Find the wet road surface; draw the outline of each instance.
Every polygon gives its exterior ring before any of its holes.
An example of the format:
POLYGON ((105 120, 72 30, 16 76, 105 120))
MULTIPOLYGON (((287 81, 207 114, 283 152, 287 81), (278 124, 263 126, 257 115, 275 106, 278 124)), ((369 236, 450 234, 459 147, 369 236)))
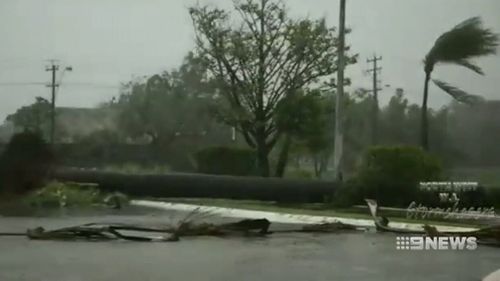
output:
MULTIPOLYGON (((297 234, 274 234, 267 238, 182 238, 180 242, 170 243, 148 243, 119 241, 107 242, 73 242, 31 241, 21 237, 0 237, 0 280, 58 281, 103 280, 205 280, 295 280, 299 281, 320 280, 437 280, 442 281, 477 280, 500 267, 500 248, 479 247, 476 251, 396 251, 394 234, 360 233, 325 235, 297 234)), ((22 231, 39 225, 49 228, 68 226, 91 222, 128 222, 148 224, 162 224, 181 218, 184 214, 159 212, 131 214, 125 216, 113 214, 100 215, 44 217, 0 217, 0 231, 22 231)))

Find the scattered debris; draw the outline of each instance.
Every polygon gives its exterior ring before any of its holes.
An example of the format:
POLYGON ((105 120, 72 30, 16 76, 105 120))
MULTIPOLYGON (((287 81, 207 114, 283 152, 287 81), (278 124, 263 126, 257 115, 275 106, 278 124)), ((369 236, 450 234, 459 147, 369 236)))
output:
POLYGON ((325 233, 333 233, 341 231, 350 230, 357 230, 359 229, 355 226, 338 222, 333 222, 335 223, 330 223, 316 224, 303 226, 300 232, 306 232, 325 233))
MULTIPOLYGON (((76 240, 99 241, 120 240, 153 242, 151 241, 168 242, 179 241, 181 237, 196 236, 265 236, 273 233, 269 231, 271 222, 265 218, 257 219, 246 219, 235 222, 218 224, 208 223, 195 223, 194 221, 212 215, 208 213, 201 213, 196 209, 189 213, 174 226, 162 227, 152 227, 124 224, 109 224, 93 223, 70 227, 52 230, 47 230, 42 227, 30 229, 25 233, 0 233, 0 236, 24 236, 34 240, 76 240), (150 236, 153 232, 158 236, 150 236)), ((297 229, 277 231, 282 233, 287 232, 303 232, 334 233, 349 230, 356 230, 355 226, 345 224, 338 222, 334 223, 326 223, 314 225, 303 226, 297 229)))
POLYGON ((234 223, 230 223, 221 225, 221 229, 227 231, 240 231, 248 233, 249 232, 255 230, 259 230, 259 234, 269 234, 269 226, 271 225, 270 221, 264 218, 265 219, 247 219, 234 223))
POLYGON ((170 242, 179 240, 176 235, 161 236, 157 237, 137 236, 123 234, 121 231, 130 231, 153 232, 161 232, 157 229, 141 228, 131 226, 119 225, 110 225, 88 224, 79 226, 64 228, 48 231, 46 231, 43 227, 39 227, 32 229, 28 229, 26 236, 31 239, 36 240, 79 240, 100 241, 104 241, 120 239, 125 240, 145 242, 156 241, 170 242))
MULTIPOLYGON (((218 224, 210 223, 195 223, 194 221, 210 216, 210 213, 199 212, 198 208, 189 213, 174 226, 160 227, 141 226, 126 224, 111 224, 93 223, 51 230, 47 230, 42 227, 30 229, 25 233, 0 233, 0 236, 24 236, 34 240, 59 240, 72 241, 76 240, 97 241, 122 240, 145 242, 172 242, 179 241, 181 237, 196 236, 266 236, 273 233, 288 233, 292 232, 301 233, 339 233, 360 230, 358 226, 338 222, 307 225, 294 229, 270 231, 271 222, 265 218, 257 219, 246 219, 235 222, 218 224)), ((423 225, 421 230, 415 230, 403 228, 394 228, 389 226, 389 220, 385 217, 378 217, 378 203, 373 200, 366 200, 375 224, 377 231, 386 232, 425 235, 432 237, 443 236, 476 236, 479 244, 500 247, 500 226, 494 226, 470 231, 442 232, 432 225, 423 225)))
POLYGON ((107 206, 113 209, 121 209, 123 205, 125 205, 129 203, 129 198, 124 194, 119 192, 115 192, 110 194, 104 198, 103 203, 107 206))

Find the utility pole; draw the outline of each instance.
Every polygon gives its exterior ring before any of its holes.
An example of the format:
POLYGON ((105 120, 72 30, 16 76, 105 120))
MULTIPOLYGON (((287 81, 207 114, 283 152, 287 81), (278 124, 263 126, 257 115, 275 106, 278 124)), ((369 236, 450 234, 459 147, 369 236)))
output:
POLYGON ((50 125, 50 141, 51 145, 54 145, 55 141, 55 118, 56 112, 55 105, 56 93, 56 89, 59 85, 56 82, 56 73, 59 69, 59 65, 57 65, 55 60, 51 60, 51 65, 47 67, 46 66, 46 71, 50 71, 51 73, 52 78, 51 80, 51 84, 50 84, 46 86, 51 88, 51 107, 50 118, 51 116, 50 125))
POLYGON ((372 68, 366 72, 372 73, 373 77, 373 90, 372 88, 373 96, 373 109, 372 115, 373 113, 372 120, 372 145, 378 144, 378 124, 379 114, 378 91, 382 90, 379 87, 378 75, 382 68, 377 66, 377 62, 382 60, 381 56, 377 57, 375 54, 372 59, 368 59, 366 63, 372 64, 372 68))
POLYGON ((50 142, 53 146, 55 142, 56 124, 56 98, 57 90, 61 83, 63 77, 66 71, 71 71, 73 70, 71 66, 68 66, 63 69, 59 82, 56 82, 56 76, 59 69, 59 65, 57 64, 57 60, 50 60, 50 65, 46 67, 46 71, 51 72, 51 83, 46 86, 51 88, 51 110, 50 114, 51 118, 50 123, 50 142))
POLYGON ((344 55, 345 49, 345 24, 346 4, 346 0, 340 0, 339 29, 338 63, 337 80, 337 87, 335 111, 335 124, 334 157, 334 173, 335 171, 337 181, 342 181, 343 177, 342 157, 343 151, 343 124, 344 118, 343 113, 344 91, 344 79, 345 59, 344 55))

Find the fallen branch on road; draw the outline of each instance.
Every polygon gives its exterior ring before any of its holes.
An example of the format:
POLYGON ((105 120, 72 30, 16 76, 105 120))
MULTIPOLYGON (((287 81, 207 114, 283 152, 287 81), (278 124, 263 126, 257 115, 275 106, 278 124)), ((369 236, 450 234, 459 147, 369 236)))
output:
MULTIPOLYGON (((125 224, 107 224, 93 223, 51 230, 47 230, 42 227, 38 227, 33 229, 28 229, 26 233, 0 233, 0 236, 25 236, 33 240, 79 241, 100 241, 121 240, 141 242, 172 242, 179 241, 180 237, 197 236, 215 236, 219 237, 236 236, 266 236, 273 233, 268 230, 271 224, 267 219, 246 219, 231 223, 218 224, 204 223, 195 224, 189 221, 182 221, 175 227, 162 227, 164 228, 140 226, 125 224), (156 236, 151 236, 150 233, 161 234, 156 236), (139 234, 131 235, 130 232, 139 234)), ((297 233, 336 233, 349 230, 356 230, 355 226, 345 224, 340 223, 328 223, 303 226, 296 229, 276 231, 274 233, 296 232, 297 233)))

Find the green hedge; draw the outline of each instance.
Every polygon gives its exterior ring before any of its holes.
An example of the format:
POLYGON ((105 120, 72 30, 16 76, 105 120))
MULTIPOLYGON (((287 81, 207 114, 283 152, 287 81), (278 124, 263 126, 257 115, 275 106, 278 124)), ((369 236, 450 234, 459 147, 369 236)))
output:
POLYGON ((194 157, 197 164, 197 168, 198 172, 207 174, 224 175, 246 176, 257 175, 257 161, 256 152, 250 149, 229 147, 211 147, 199 151, 195 153, 194 157))
POLYGON ((405 146, 398 146, 396 147, 374 147, 369 149, 365 154, 361 165, 355 178, 349 181, 338 191, 335 201, 339 204, 364 204, 363 199, 368 198, 375 199, 379 201, 381 205, 388 206, 392 206, 405 207, 414 200, 420 201, 423 193, 419 192, 418 183, 422 181, 434 181, 442 179, 442 169, 440 160, 417 147, 405 146))

